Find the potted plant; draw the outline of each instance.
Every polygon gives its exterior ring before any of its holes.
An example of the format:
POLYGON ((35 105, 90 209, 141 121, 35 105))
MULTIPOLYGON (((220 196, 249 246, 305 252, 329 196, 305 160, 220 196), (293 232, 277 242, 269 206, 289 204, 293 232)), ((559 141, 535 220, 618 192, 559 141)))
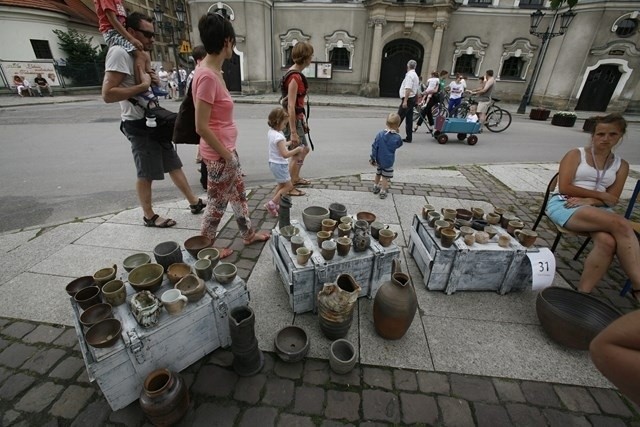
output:
POLYGON ((545 108, 532 108, 530 112, 529 118, 532 120, 536 120, 545 121, 547 120, 550 114, 550 110, 545 108))
POLYGON ((596 124, 597 117, 590 117, 586 119, 583 125, 583 131, 592 133, 594 129, 596 124))
POLYGON ((553 114, 551 125, 566 127, 574 127, 577 117, 577 116, 574 112, 564 111, 560 111, 553 114))

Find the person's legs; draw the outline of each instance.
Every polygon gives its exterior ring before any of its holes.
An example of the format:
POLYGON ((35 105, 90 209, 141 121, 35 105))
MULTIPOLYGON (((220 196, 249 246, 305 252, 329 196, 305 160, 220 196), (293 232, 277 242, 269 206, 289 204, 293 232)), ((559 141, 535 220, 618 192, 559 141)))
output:
POLYGON ((450 98, 448 107, 449 115, 452 116, 455 109, 461 104, 462 98, 452 99, 450 98))
POLYGON ((403 105, 403 101, 401 101, 400 105, 399 105, 397 113, 399 116, 401 120, 400 124, 404 120, 406 115, 408 111, 408 106, 409 102, 407 100, 407 108, 404 108, 403 105))
POLYGON ((42 93, 42 89, 41 86, 36 84, 35 87, 37 91, 39 96, 42 97, 43 97, 42 93))
POLYGON ((381 169, 379 168, 378 168, 375 175, 374 179, 374 183, 371 190, 374 194, 379 194, 380 190, 381 173, 381 169))
POLYGON ((291 182, 295 185, 301 181, 300 171, 306 157, 309 153, 310 149, 307 143, 305 134, 303 124, 301 120, 296 120, 296 130, 298 134, 300 142, 303 147, 302 151, 289 159, 289 171, 291 179, 291 182))
POLYGON ((416 97, 408 98, 407 105, 407 110, 405 120, 405 127, 406 137, 405 142, 412 142, 413 124, 413 112, 415 105, 416 97))
POLYGON ((486 117, 490 102, 479 102, 477 108, 477 112, 479 121, 481 125, 481 130, 486 120, 486 117))
POLYGON ((178 188, 188 201, 190 205, 195 205, 198 203, 199 199, 193 192, 190 186, 182 168, 168 172, 170 176, 177 188, 178 188))
POLYGON ((432 113, 432 109, 433 107, 437 102, 438 97, 437 94, 433 94, 429 100, 429 101, 425 107, 425 113, 429 126, 432 127, 434 126, 434 119, 432 113))
POLYGON ((25 86, 21 85, 17 86, 17 91, 19 96, 23 97, 22 92, 24 88, 25 90, 25 86))
POLYGON ((223 160, 216 161, 202 160, 207 167, 208 177, 207 191, 208 199, 201 226, 201 234, 215 241, 218 226, 228 204, 228 183, 221 179, 226 164, 223 160))
POLYGON ((151 219, 155 214, 155 213, 152 207, 152 180, 144 178, 138 178, 136 182, 136 190, 140 205, 143 211, 144 218, 151 219))
POLYGON ((593 243, 593 248, 585 260, 582 274, 578 286, 578 291, 586 293, 591 293, 607 271, 613 259, 616 249, 616 242, 611 234, 603 232, 593 232, 591 236, 593 243))

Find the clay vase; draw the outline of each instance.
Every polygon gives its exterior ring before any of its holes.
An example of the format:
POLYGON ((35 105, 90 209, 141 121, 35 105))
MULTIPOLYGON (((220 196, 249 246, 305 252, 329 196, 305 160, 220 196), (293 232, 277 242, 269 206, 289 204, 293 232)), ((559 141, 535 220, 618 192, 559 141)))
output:
POLYGON ((369 229, 369 224, 365 221, 357 220, 354 225, 354 237, 352 238, 353 244, 353 248, 354 252, 362 252, 367 250, 370 246, 371 240, 369 229))
POLYGON ((189 408, 190 398, 189 393, 184 381, 180 375, 164 368, 152 371, 145 379, 139 401, 142 410, 152 424, 156 426, 169 426, 177 423, 186 413, 189 408))
POLYGON ((325 283, 322 290, 319 292, 317 301, 318 317, 321 330, 326 337, 332 340, 342 338, 347 335, 352 322, 354 307, 360 292, 361 287, 350 274, 340 274, 336 279, 336 283, 325 283))
POLYGON ((413 287, 407 274, 400 272, 400 264, 398 260, 393 260, 391 280, 383 284, 377 291, 374 301, 373 310, 374 326, 377 334, 386 339, 395 340, 402 338, 410 327, 417 310, 417 298, 413 287))
POLYGON ((262 368, 264 364, 264 356, 262 352, 258 347, 258 343, 255 334, 255 315, 252 309, 247 306, 239 306, 231 310, 229 317, 229 326, 231 342, 231 350, 234 356, 233 363, 234 371, 241 376, 251 376, 257 374, 262 368))

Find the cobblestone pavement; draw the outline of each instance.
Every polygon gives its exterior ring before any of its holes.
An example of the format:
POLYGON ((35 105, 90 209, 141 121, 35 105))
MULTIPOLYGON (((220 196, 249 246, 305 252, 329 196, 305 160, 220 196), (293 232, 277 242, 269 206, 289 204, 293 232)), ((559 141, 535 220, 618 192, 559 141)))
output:
MULTIPOLYGON (((448 373, 393 369, 383 366, 360 365, 348 375, 336 375, 330 371, 327 361, 312 359, 293 364, 285 364, 267 352, 265 366, 258 376, 239 378, 230 367, 231 354, 221 348, 181 372, 189 387, 192 399, 191 407, 180 425, 227 426, 273 426, 398 425, 479 426, 611 426, 640 425, 639 408, 614 390, 448 373)), ((115 412, 110 409, 97 386, 89 382, 73 328, 0 318, 0 426, 133 426, 148 425, 137 402, 115 412)), ((391 193, 483 200, 511 209, 527 223, 533 223, 541 197, 539 193, 512 192, 479 166, 467 166, 458 168, 476 187, 455 188, 407 184, 393 186, 391 193)), ((227 243, 238 251, 230 261, 241 265, 241 276, 248 278, 262 248, 244 247, 233 221, 222 230, 221 246, 227 243)), ((629 297, 619 297, 618 292, 625 278, 615 264, 595 294, 626 312, 636 307, 629 297)), ((575 283, 581 270, 581 261, 572 261, 580 240, 564 237, 557 253, 558 271, 570 284, 575 283)), ((276 221, 261 207, 271 193, 272 187, 254 188, 250 200, 252 220, 260 230, 272 228, 276 221)), ((369 184, 361 181, 358 175, 316 181, 312 187, 366 192, 369 184)), ((554 236, 544 220, 539 229, 541 238, 550 244, 554 236)))

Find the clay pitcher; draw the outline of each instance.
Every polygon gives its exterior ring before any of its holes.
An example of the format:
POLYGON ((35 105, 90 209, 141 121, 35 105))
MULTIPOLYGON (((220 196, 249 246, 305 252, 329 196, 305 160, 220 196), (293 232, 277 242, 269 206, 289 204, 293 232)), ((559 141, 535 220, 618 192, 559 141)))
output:
POLYGON ((383 284, 377 291, 374 301, 373 310, 374 326, 377 334, 386 339, 395 340, 402 338, 410 327, 417 310, 417 298, 415 292, 408 275, 400 271, 400 263, 397 259, 393 261, 391 280, 383 284))
POLYGON ((141 408, 151 423, 156 426, 168 426, 176 424, 186 413, 189 408, 190 399, 188 389, 180 375, 167 369, 157 369, 149 374, 144 381, 143 388, 139 400, 141 408))
POLYGON ((335 340, 346 336, 351 325, 353 316, 353 310, 361 289, 359 285, 351 275, 347 274, 340 274, 337 278, 335 283, 325 283, 318 295, 317 305, 318 309, 318 316, 320 327, 324 335, 331 340, 335 340))

